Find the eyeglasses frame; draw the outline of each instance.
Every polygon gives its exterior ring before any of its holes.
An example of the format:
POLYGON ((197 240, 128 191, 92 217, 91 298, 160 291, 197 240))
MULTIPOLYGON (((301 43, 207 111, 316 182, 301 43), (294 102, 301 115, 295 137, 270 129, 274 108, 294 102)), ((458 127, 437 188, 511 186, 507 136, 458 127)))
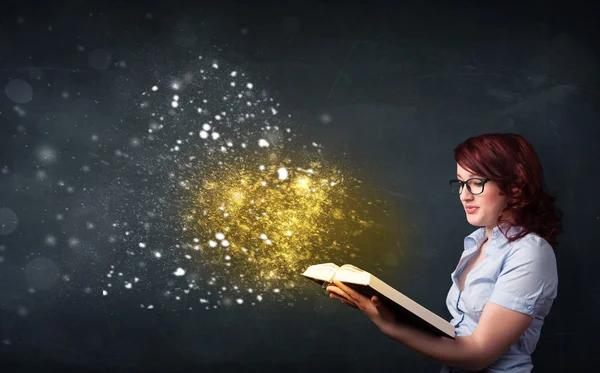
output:
POLYGON ((491 181, 491 179, 483 178, 471 178, 464 181, 463 181, 456 179, 451 179, 449 182, 449 186, 451 189, 453 181, 454 182, 456 182, 460 183, 459 191, 458 195, 462 194, 462 190, 463 191, 466 185, 468 192, 474 195, 479 195, 483 193, 485 189, 485 184, 490 181, 491 181), (468 184, 470 180, 478 180, 483 183, 482 185, 482 189, 480 193, 472 193, 470 186, 468 184))

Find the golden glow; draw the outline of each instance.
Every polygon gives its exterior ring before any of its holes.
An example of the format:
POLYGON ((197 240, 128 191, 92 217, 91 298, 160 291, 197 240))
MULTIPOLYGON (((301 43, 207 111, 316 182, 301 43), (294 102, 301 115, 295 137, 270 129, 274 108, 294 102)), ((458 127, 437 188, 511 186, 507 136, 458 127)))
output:
POLYGON ((289 160, 278 162, 270 155, 272 164, 253 162, 243 158, 231 158, 227 161, 221 161, 213 168, 203 168, 201 176, 188 184, 196 186, 189 189, 191 193, 185 229, 200 241, 196 244, 198 258, 208 264, 216 273, 225 272, 233 279, 242 277, 247 285, 264 288, 292 287, 307 266, 322 262, 336 262, 342 264, 356 257, 356 251, 370 249, 366 245, 375 243, 367 236, 373 237, 375 219, 386 219, 382 201, 368 199, 360 182, 321 161, 308 161, 303 168, 291 164, 289 160))

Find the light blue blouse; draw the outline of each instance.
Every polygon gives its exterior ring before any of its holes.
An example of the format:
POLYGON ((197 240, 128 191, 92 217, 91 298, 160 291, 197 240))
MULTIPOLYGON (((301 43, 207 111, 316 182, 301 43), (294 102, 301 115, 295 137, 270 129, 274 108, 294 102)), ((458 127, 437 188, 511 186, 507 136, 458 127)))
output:
MULTIPOLYGON (((558 278, 555 254, 551 246, 547 241, 536 234, 531 233, 510 244, 498 227, 494 228, 491 240, 486 247, 483 260, 468 273, 463 292, 459 291, 458 280, 468 261, 478 253, 481 246, 486 240, 486 231, 483 226, 464 239, 464 250, 455 271, 451 274, 452 284, 446 299, 447 307, 451 314, 457 337, 472 334, 478 323, 486 302, 492 302, 515 311, 530 315, 533 320, 530 326, 515 344, 511 346, 504 354, 483 372, 497 373, 501 372, 520 373, 530 372, 533 368, 531 356, 536 347, 544 321, 557 295, 558 278)), ((465 371, 445 365, 440 372, 445 373, 457 373, 465 371)), ((521 227, 514 227, 506 234, 510 236, 521 231, 521 227)))

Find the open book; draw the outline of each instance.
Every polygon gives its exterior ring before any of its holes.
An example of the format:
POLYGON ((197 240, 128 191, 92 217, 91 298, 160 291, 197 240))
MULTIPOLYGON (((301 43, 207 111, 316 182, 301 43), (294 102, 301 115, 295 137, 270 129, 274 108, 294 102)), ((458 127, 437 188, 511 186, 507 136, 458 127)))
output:
POLYGON ((396 314, 399 321, 428 332, 449 338, 455 339, 455 333, 453 325, 393 288, 367 271, 362 270, 350 264, 346 264, 339 266, 333 263, 323 263, 311 266, 301 275, 318 283, 324 288, 334 281, 338 281, 342 282, 349 287, 370 298, 374 295, 377 295, 383 303, 390 307, 396 314))

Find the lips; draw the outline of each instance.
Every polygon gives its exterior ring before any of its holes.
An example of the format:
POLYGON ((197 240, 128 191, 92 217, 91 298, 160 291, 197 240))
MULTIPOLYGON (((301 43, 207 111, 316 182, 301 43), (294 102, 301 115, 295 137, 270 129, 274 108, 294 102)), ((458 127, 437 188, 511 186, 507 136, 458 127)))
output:
POLYGON ((467 213, 471 214, 475 213, 478 209, 480 207, 472 206, 465 206, 465 209, 467 213))

